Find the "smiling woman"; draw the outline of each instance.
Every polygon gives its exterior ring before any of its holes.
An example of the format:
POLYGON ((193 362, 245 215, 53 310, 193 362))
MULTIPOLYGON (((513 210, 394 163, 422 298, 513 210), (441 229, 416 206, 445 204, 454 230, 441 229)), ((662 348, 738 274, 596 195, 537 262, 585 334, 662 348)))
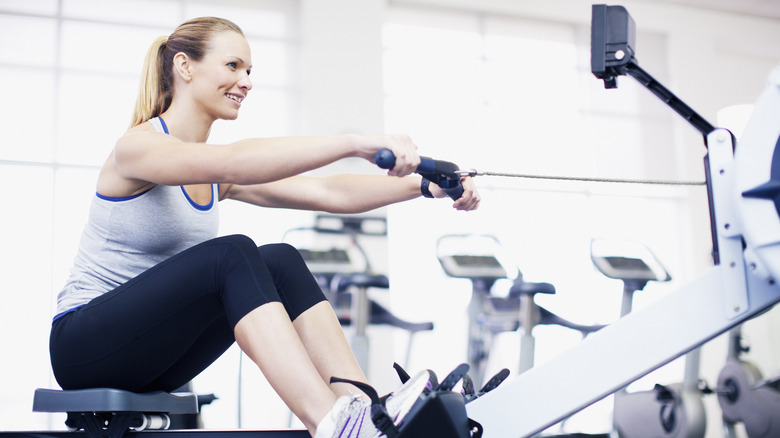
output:
MULTIPOLYGON (((204 18, 199 20, 191 21, 180 26, 178 31, 170 36, 162 36, 156 39, 148 51, 145 62, 140 90, 131 126, 136 126, 154 117, 158 116, 169 107, 172 101, 174 76, 173 71, 174 57, 179 56, 179 64, 189 61, 200 62, 206 56, 207 40, 211 34, 216 33, 213 43, 223 43, 212 53, 223 53, 226 48, 221 45, 229 45, 239 40, 237 45, 248 59, 249 49, 241 29, 232 22, 215 18, 204 18), (223 41, 226 37, 232 41, 223 41), (243 41, 245 47, 240 47, 243 41)), ((235 70, 237 66, 234 61, 229 61, 230 68, 235 70)))
MULTIPOLYGON (((218 236, 218 200, 234 199, 259 206, 355 213, 421 197, 421 177, 410 175, 420 163, 415 145, 407 135, 345 135, 325 137, 250 138, 222 146, 207 143, 214 121, 235 119, 252 86, 249 76, 252 65, 250 47, 240 28, 226 19, 206 17, 188 20, 167 37, 157 38, 147 54, 141 88, 130 129, 118 139, 98 175, 97 187, 71 275, 58 297, 50 341, 51 364, 58 383, 65 389, 108 387, 141 392, 176 389, 196 376, 235 342, 258 367, 278 394, 314 437, 376 435, 371 421, 341 436, 339 431, 368 416, 372 404, 346 383, 329 383, 332 376, 363 383, 367 380, 350 350, 338 320, 297 250, 281 243, 258 246, 246 235, 218 236), (380 149, 392 150, 397 162, 387 175, 338 175, 316 178, 299 175, 350 156, 370 160, 380 149)), ((423 371, 387 399, 385 406, 398 424, 427 385, 429 374, 423 371)), ((474 210, 480 200, 469 178, 463 180, 464 194, 452 204, 458 210, 474 210)), ((429 190, 437 197, 447 196, 433 183, 429 190)))

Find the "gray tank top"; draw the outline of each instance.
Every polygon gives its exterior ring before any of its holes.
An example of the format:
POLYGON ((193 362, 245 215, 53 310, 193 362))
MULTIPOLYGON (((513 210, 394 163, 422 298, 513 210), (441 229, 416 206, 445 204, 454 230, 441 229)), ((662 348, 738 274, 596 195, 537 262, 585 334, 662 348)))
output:
MULTIPOLYGON (((135 196, 123 198, 106 197, 96 193, 92 201, 87 222, 81 238, 74 264, 65 286, 58 295, 57 302, 56 318, 85 304, 94 298, 110 291, 153 266, 188 248, 217 236, 218 230, 218 185, 213 184, 211 202, 207 205, 200 205, 190 199, 183 187, 158 185, 135 196)), ((167 128, 161 118, 150 120, 158 131, 168 133, 167 128)))

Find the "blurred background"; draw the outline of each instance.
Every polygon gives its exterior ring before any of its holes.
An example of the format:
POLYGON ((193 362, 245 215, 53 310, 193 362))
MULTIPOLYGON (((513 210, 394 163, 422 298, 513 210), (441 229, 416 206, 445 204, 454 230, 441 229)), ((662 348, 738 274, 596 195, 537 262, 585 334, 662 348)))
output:
MULTIPOLYGON (((209 141, 220 144, 248 137, 408 132, 426 155, 485 171, 611 178, 704 181, 702 136, 633 79, 621 76, 618 89, 608 90, 589 72, 591 2, 571 0, 0 0, 0 184, 4 189, 0 218, 0 430, 63 429, 64 416, 30 412, 34 388, 57 388, 48 363, 48 335, 56 296, 67 276, 85 220, 99 167, 130 121, 143 57, 155 36, 166 35, 187 18, 210 15, 231 19, 242 27, 253 50, 252 90, 237 121, 216 123, 209 141)), ((537 302, 569 319, 588 324, 608 324, 619 317, 622 284, 595 271, 588 253, 592 238, 633 239, 649 246, 673 277, 670 282, 652 283, 635 297, 637 310, 690 281, 712 265, 706 190, 703 186, 658 186, 484 177, 475 179, 484 200, 478 212, 455 212, 447 200, 419 199, 366 214, 387 220, 387 235, 367 245, 373 270, 390 277, 390 289, 369 291, 374 299, 409 321, 434 321, 435 329, 415 335, 407 366, 410 371, 429 367, 443 374, 466 360, 467 307, 472 288, 468 280, 447 277, 436 258, 436 240, 445 233, 493 234, 515 261, 527 280, 554 283, 558 294, 539 298, 537 302)), ((636 22, 638 63, 712 124, 740 131, 739 117, 717 117, 724 108, 754 103, 780 56, 780 7, 772 1, 622 0, 636 22)), ((203 409, 206 428, 284 428, 297 424, 257 370, 233 348, 192 383, 196 392, 217 394, 218 400, 203 409)), ((315 213, 263 209, 227 202, 222 204, 221 234, 244 233, 261 243, 281 241, 290 228, 313 226, 315 213)), ((409 334, 391 327, 370 326, 370 378, 382 394, 397 385, 391 362, 405 358, 409 334)), ((747 323, 744 332, 752 360, 769 376, 780 372, 780 317, 775 309, 747 323)), ((560 327, 537 327, 537 365, 580 342, 579 334, 560 327)), ((496 339, 489 370, 518 367, 519 332, 506 332, 496 339)), ((702 347, 701 376, 713 385, 726 357, 726 341, 722 336, 702 347)), ((598 403, 570 421, 579 431, 600 432, 610 428, 610 403, 598 403)), ((681 380, 683 365, 678 360, 635 383, 638 388, 681 380)), ((346 159, 312 174, 343 172, 380 173, 371 163, 346 159)), ((707 399, 709 438, 722 436, 717 400, 707 399)))

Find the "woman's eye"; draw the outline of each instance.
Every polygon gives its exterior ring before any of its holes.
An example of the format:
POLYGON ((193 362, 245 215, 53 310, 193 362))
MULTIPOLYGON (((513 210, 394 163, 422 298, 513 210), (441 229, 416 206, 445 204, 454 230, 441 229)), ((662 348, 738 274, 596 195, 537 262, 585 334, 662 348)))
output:
POLYGON ((232 69, 238 68, 237 67, 237 63, 235 62, 230 62, 226 64, 228 65, 227 66, 231 68, 232 69))

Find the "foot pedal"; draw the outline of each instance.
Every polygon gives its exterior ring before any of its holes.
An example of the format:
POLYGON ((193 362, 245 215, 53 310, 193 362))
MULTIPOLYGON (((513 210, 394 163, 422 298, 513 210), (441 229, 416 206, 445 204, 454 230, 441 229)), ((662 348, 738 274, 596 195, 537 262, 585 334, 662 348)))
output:
POLYGON ((432 437, 465 438, 479 438, 482 434, 482 427, 477 423, 469 419, 465 407, 464 399, 460 393, 451 392, 433 392, 422 397, 404 419, 399 428, 399 433, 396 438, 428 438, 432 437))
POLYGON ((445 378, 438 386, 435 391, 444 392, 451 391, 455 386, 467 373, 469 369, 469 365, 465 363, 461 364, 454 370, 448 375, 445 378))
POLYGON ((472 380, 468 374, 463 377, 462 389, 461 394, 463 395, 464 399, 467 404, 476 399, 491 391, 500 385, 508 377, 510 373, 508 369, 504 368, 495 375, 478 391, 476 391, 472 380))
POLYGON ((462 390, 461 392, 467 402, 477 397, 473 381, 470 376, 467 374, 463 376, 462 383, 462 390))
MULTIPOLYGON (((434 385, 432 390, 422 395, 399 425, 398 434, 394 438, 425 438, 443 436, 454 438, 481 438, 483 431, 482 426, 468 417, 465 407, 468 398, 463 394, 452 391, 456 384, 462 380, 466 391, 473 391, 473 382, 468 375, 469 365, 464 363, 458 366, 438 384, 435 374, 429 370, 434 385)), ((394 366, 403 384, 411 377, 397 362, 394 366)), ((484 387, 480 394, 484 393, 484 387)))

